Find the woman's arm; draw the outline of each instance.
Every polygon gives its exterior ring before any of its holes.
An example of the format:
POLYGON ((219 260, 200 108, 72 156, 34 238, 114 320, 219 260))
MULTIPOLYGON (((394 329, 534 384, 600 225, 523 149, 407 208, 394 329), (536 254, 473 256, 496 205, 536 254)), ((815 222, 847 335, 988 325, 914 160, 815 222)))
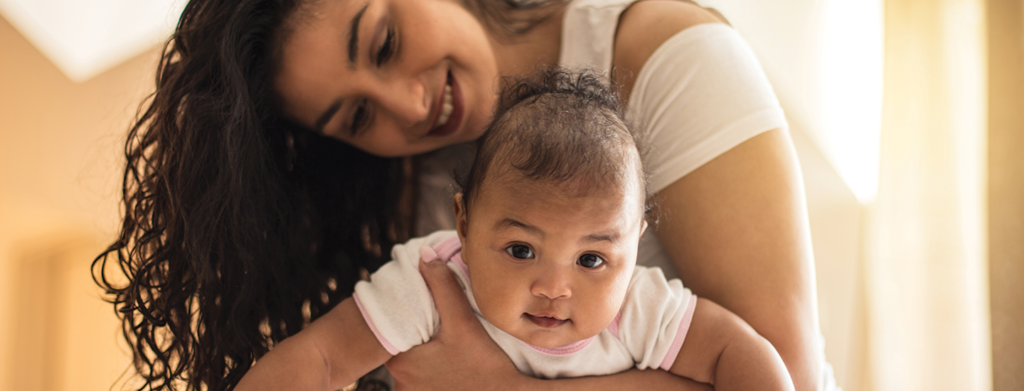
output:
POLYGON ((441 321, 441 327, 431 341, 396 356, 386 363, 396 381, 396 389, 411 388, 413 384, 417 390, 613 390, 666 390, 670 389, 687 391, 712 390, 711 385, 699 383, 659 370, 634 370, 607 376, 549 380, 540 380, 519 373, 510 360, 490 338, 472 313, 468 301, 449 269, 442 262, 421 263, 420 269, 432 293, 441 321))
POLYGON ((699 298, 683 344, 670 369, 672 373, 702 382, 713 384, 716 390, 793 390, 793 385, 783 362, 772 345, 736 315, 708 300, 699 298))
MULTIPOLYGON (((654 230, 687 286, 698 295, 711 300, 738 315, 772 343, 786 364, 797 390, 806 391, 819 389, 821 380, 821 358, 813 261, 803 184, 796 157, 787 133, 776 128, 749 139, 665 187, 657 193, 659 222, 654 230)), ((622 87, 622 96, 629 96, 635 79, 643 66, 661 44, 684 29, 703 23, 717 23, 718 19, 699 7, 680 1, 641 1, 628 8, 622 16, 616 38, 616 80, 622 87)))
POLYGON ((670 185, 659 193, 661 222, 655 230, 690 289, 734 312, 772 343, 786 364, 797 390, 816 390, 820 385, 820 351, 814 273, 802 181, 788 135, 782 130, 772 130, 750 139, 670 185))
POLYGON ((354 299, 350 297, 299 333, 284 340, 259 360, 246 374, 239 383, 235 390, 336 390, 353 383, 367 373, 383 364, 391 356, 378 341, 363 318, 356 305, 354 299))

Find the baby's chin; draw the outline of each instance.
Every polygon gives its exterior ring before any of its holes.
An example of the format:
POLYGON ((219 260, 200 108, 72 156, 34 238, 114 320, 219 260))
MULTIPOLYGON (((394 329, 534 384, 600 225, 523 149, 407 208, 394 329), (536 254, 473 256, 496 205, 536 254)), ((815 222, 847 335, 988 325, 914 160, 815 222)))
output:
POLYGON ((588 336, 586 337, 577 339, 575 338, 567 338, 563 337, 559 338, 535 338, 537 337, 524 339, 522 340, 531 346, 548 349, 553 349, 568 346, 593 337, 594 336, 588 336))
MULTIPOLYGON (((566 347, 594 337, 600 332, 591 334, 592 333, 583 334, 569 330, 545 331, 536 331, 530 332, 526 335, 517 335, 510 333, 514 336, 532 346, 540 348, 551 349, 566 347)), ((571 327, 571 325, 564 325, 560 327, 571 327)))

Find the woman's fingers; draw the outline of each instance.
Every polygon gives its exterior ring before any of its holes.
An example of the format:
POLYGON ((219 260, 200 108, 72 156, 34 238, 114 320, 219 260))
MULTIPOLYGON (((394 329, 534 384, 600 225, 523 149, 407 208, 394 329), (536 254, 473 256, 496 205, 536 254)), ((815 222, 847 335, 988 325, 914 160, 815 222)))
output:
POLYGON ((421 390, 481 390, 505 388, 511 380, 521 377, 509 359, 489 337, 473 313, 468 301, 455 276, 443 260, 438 260, 432 251, 422 250, 419 269, 431 292, 441 320, 441 326, 437 333, 429 342, 415 347, 394 357, 386 364, 395 379, 396 391, 411 387, 421 390))
POLYGON ((478 325, 469 303, 456 278, 448 268, 444 261, 435 258, 431 261, 425 262, 430 257, 424 257, 424 250, 421 249, 421 260, 419 269, 431 292, 441 320, 442 330, 446 327, 466 331, 466 326, 478 325))

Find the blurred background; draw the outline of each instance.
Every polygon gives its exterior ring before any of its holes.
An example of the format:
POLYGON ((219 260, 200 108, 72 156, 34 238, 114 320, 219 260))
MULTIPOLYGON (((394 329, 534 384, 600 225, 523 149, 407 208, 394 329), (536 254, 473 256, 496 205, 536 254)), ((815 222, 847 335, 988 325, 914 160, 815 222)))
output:
MULTIPOLYGON (((839 384, 847 390, 1024 390, 1024 0, 708 0, 701 3, 719 9, 756 51, 787 113, 805 177, 816 262, 820 314, 827 358, 833 364, 839 384)), ((88 271, 93 258, 112 240, 118 228, 124 137, 141 102, 152 91, 159 44, 167 37, 184 2, 179 0, 0 0, 0 390, 109 390, 131 385, 130 361, 111 306, 104 302, 88 271)))

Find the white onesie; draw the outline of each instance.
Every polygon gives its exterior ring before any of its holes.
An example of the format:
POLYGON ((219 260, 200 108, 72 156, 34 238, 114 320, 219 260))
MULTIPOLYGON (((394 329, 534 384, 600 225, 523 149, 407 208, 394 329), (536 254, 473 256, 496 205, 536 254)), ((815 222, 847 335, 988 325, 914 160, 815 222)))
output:
POLYGON ((430 340, 439 328, 439 318, 430 293, 418 270, 420 247, 430 245, 448 264, 462 287, 476 316, 492 339, 501 347, 521 373, 540 378, 559 378, 614 374, 631 368, 668 370, 675 361, 692 319, 697 298, 677 280, 666 280, 659 269, 637 266, 632 276, 622 307, 613 322, 597 336, 563 346, 548 348, 532 346, 500 330, 482 317, 475 301, 468 277, 469 270, 461 258, 461 245, 454 231, 441 231, 422 238, 418 238, 394 247, 391 261, 382 266, 370 279, 356 284, 354 298, 364 318, 382 346, 394 355, 430 340))

